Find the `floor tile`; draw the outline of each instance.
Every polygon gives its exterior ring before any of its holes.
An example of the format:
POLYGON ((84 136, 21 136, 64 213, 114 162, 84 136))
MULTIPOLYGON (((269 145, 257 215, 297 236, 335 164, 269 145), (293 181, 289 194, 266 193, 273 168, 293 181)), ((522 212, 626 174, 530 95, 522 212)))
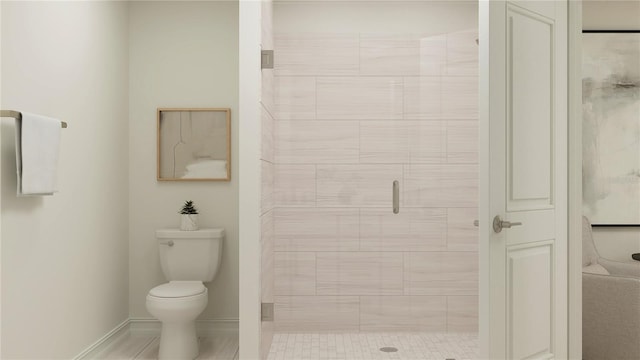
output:
MULTIPOLYGON (((99 356, 98 359, 123 360, 153 360, 158 358, 159 342, 159 337, 128 335, 115 343, 99 356)), ((200 355, 195 359, 204 360, 234 360, 238 358, 238 353, 239 345, 238 334, 234 332, 221 332, 214 335, 199 338, 199 347, 200 355)))
POLYGON ((337 359, 348 360, 364 359, 371 360, 384 359, 413 360, 443 360, 447 359, 466 360, 476 359, 478 355, 478 337, 476 333, 459 333, 455 334, 415 332, 405 333, 373 333, 275 333, 269 355, 267 360, 300 360, 304 359, 317 360, 337 359), (380 348, 391 347, 397 348, 398 352, 382 352, 380 348))
POLYGON ((154 339, 154 337, 148 337, 127 335, 118 340, 97 357, 99 359, 107 359, 111 360, 120 359, 135 359, 137 355, 147 347, 154 339))

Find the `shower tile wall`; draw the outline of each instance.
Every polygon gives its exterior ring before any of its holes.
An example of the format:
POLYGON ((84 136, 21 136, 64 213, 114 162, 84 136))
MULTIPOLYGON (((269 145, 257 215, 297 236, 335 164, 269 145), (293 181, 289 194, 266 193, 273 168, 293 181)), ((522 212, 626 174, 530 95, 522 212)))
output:
POLYGON ((394 331, 477 332, 478 260, 477 234, 473 225, 477 204, 477 30, 466 30, 453 33, 430 36, 407 34, 275 34, 276 66, 273 75, 273 130, 275 134, 272 160, 265 161, 263 172, 269 187, 266 203, 274 206, 267 219, 273 225, 275 326, 278 331, 394 331), (392 183, 396 179, 401 184, 401 209, 398 215, 392 214, 392 183))

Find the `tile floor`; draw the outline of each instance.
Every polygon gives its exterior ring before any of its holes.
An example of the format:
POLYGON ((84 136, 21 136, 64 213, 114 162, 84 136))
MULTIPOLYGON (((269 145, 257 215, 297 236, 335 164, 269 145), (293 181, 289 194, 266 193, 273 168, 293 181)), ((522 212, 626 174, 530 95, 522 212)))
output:
POLYGON ((364 360, 390 359, 405 360, 471 360, 477 358, 478 338, 476 333, 457 334, 435 333, 344 333, 340 334, 326 333, 276 333, 274 337, 268 358, 268 360, 364 360), (379 350, 384 347, 395 347, 399 351, 386 353, 379 350))
MULTIPOLYGON (((159 337, 135 335, 130 334, 117 341, 99 355, 96 359, 123 360, 137 360, 148 359, 158 359, 159 337)), ((238 360, 238 333, 229 333, 225 332, 208 337, 203 337, 199 338, 200 355, 196 359, 207 360, 238 360)))
MULTIPOLYGON (((415 333, 342 333, 338 334, 328 333, 276 333, 267 360, 384 360, 388 359, 399 360, 473 360, 477 358, 477 334, 415 333), (379 350, 383 347, 395 347, 399 351, 387 353, 379 350)), ((159 338, 150 336, 129 335, 124 337, 105 350, 97 359, 122 360, 157 359, 159 338)), ((214 336, 200 338, 200 354, 197 359, 216 360, 238 360, 238 336, 234 333, 222 333, 214 336)))

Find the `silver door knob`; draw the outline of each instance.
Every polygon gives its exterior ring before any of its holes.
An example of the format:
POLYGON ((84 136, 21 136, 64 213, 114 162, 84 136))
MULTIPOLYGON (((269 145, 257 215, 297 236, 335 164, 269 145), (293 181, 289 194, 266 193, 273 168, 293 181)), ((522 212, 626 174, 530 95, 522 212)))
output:
POLYGON ((166 245, 170 247, 174 246, 174 241, 172 240, 167 241, 169 242, 160 242, 160 245, 166 245))
POLYGON ((501 220, 500 216, 498 214, 496 217, 495 215, 493 222, 493 226, 494 232, 499 233, 501 232, 503 228, 510 228, 513 226, 519 226, 523 224, 520 222, 513 222, 505 221, 501 220))

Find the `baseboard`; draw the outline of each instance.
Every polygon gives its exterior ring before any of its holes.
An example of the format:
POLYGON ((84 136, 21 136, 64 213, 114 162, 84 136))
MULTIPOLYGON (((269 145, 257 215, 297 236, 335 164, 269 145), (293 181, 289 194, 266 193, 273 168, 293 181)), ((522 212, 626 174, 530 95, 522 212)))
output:
MULTIPOLYGON (((212 320, 196 320, 196 330, 199 336, 203 336, 214 335, 220 332, 239 332, 239 319, 214 319, 212 320)), ((161 322, 154 318, 129 318, 129 332, 138 336, 159 336, 161 332, 161 322)))
MULTIPOLYGON (((129 318, 117 326, 74 358, 74 360, 81 360, 96 359, 106 349, 120 339, 128 335, 139 336, 160 336, 161 332, 161 322, 153 318, 129 318)), ((200 320, 196 321, 196 329, 199 336, 211 336, 221 332, 233 332, 238 333, 239 329, 239 319, 216 319, 214 320, 200 320)))
POLYGON ((127 335, 129 331, 130 319, 127 319, 106 334, 75 357, 72 359, 76 360, 93 359, 97 358, 99 354, 112 344, 122 337, 127 335))

